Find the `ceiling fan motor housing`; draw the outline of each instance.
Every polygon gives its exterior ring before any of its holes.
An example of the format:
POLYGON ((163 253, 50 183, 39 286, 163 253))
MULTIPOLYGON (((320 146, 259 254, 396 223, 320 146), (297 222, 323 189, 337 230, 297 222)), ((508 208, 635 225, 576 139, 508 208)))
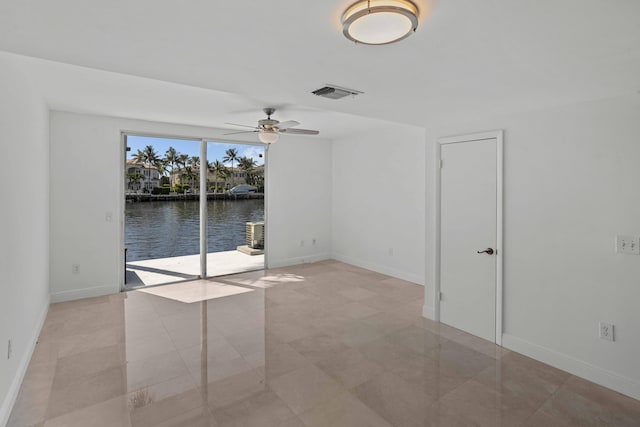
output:
POLYGON ((259 125, 260 128, 265 129, 271 129, 280 122, 278 120, 270 119, 263 119, 258 121, 259 125))

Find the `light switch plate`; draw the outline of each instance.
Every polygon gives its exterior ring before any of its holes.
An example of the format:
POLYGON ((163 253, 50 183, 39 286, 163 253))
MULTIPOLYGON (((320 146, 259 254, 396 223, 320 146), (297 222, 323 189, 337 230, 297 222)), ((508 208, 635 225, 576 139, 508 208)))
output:
POLYGON ((638 237, 625 235, 616 235, 616 253, 622 253, 627 254, 640 255, 640 240, 638 237))

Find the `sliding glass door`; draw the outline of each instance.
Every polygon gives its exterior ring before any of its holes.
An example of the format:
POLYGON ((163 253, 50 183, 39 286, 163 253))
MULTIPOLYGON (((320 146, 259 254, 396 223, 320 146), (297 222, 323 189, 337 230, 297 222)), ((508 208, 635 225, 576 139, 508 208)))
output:
POLYGON ((130 134, 124 136, 126 155, 124 169, 124 218, 125 290, 264 268, 264 148, 260 146, 212 142, 205 140, 174 138, 130 134))
POLYGON ((207 214, 208 253, 207 262, 209 276, 216 276, 264 268, 264 147, 214 142, 207 142, 207 158, 209 169, 207 178, 209 195, 207 214))

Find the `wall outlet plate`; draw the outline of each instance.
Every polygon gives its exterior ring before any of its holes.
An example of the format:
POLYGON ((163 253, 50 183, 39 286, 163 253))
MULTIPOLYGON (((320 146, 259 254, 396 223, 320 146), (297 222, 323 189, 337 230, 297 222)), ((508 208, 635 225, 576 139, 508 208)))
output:
POLYGON ((605 340, 612 341, 613 343, 614 339, 614 325, 609 323, 604 322, 600 322, 599 325, 599 338, 605 340))
POLYGON ((616 253, 620 253, 636 255, 640 255, 640 240, 637 236, 620 235, 616 235, 616 253))

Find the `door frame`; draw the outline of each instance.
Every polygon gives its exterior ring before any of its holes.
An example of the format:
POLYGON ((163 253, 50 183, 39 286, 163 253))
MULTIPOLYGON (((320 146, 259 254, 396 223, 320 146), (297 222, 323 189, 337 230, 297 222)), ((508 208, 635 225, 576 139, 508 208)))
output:
POLYGON ((496 202, 496 283, 495 294, 496 298, 495 329, 495 343, 502 346, 503 314, 503 193, 503 130, 496 130, 469 134, 451 136, 439 138, 436 145, 436 207, 435 218, 436 222, 435 263, 435 278, 433 298, 434 302, 434 320, 440 321, 441 270, 441 243, 442 239, 441 220, 441 200, 442 191, 441 170, 442 166, 441 147, 446 144, 463 143, 492 139, 496 139, 496 202))
MULTIPOLYGON (((264 146, 264 220, 267 225, 268 198, 269 194, 268 188, 268 149, 270 144, 254 143, 245 141, 207 136, 200 136, 185 134, 175 134, 160 132, 120 129, 120 164, 119 183, 120 188, 119 207, 120 239, 119 262, 119 292, 125 291, 126 262, 124 253, 125 243, 125 211, 126 207, 125 196, 125 179, 127 148, 127 136, 134 136, 162 138, 200 142, 200 158, 207 158, 207 143, 222 143, 252 146, 264 146)), ((209 278, 206 265, 207 235, 206 225, 201 220, 199 225, 200 235, 200 272, 204 279, 209 278), (203 247, 206 252, 203 254, 203 247)), ((203 177, 206 182, 207 172, 202 168, 199 176, 200 198, 200 218, 207 218, 206 194, 203 196, 203 177)), ((268 253, 267 229, 265 225, 264 262, 263 270, 268 270, 268 253)), ((169 283, 148 286, 162 286, 169 283)))

